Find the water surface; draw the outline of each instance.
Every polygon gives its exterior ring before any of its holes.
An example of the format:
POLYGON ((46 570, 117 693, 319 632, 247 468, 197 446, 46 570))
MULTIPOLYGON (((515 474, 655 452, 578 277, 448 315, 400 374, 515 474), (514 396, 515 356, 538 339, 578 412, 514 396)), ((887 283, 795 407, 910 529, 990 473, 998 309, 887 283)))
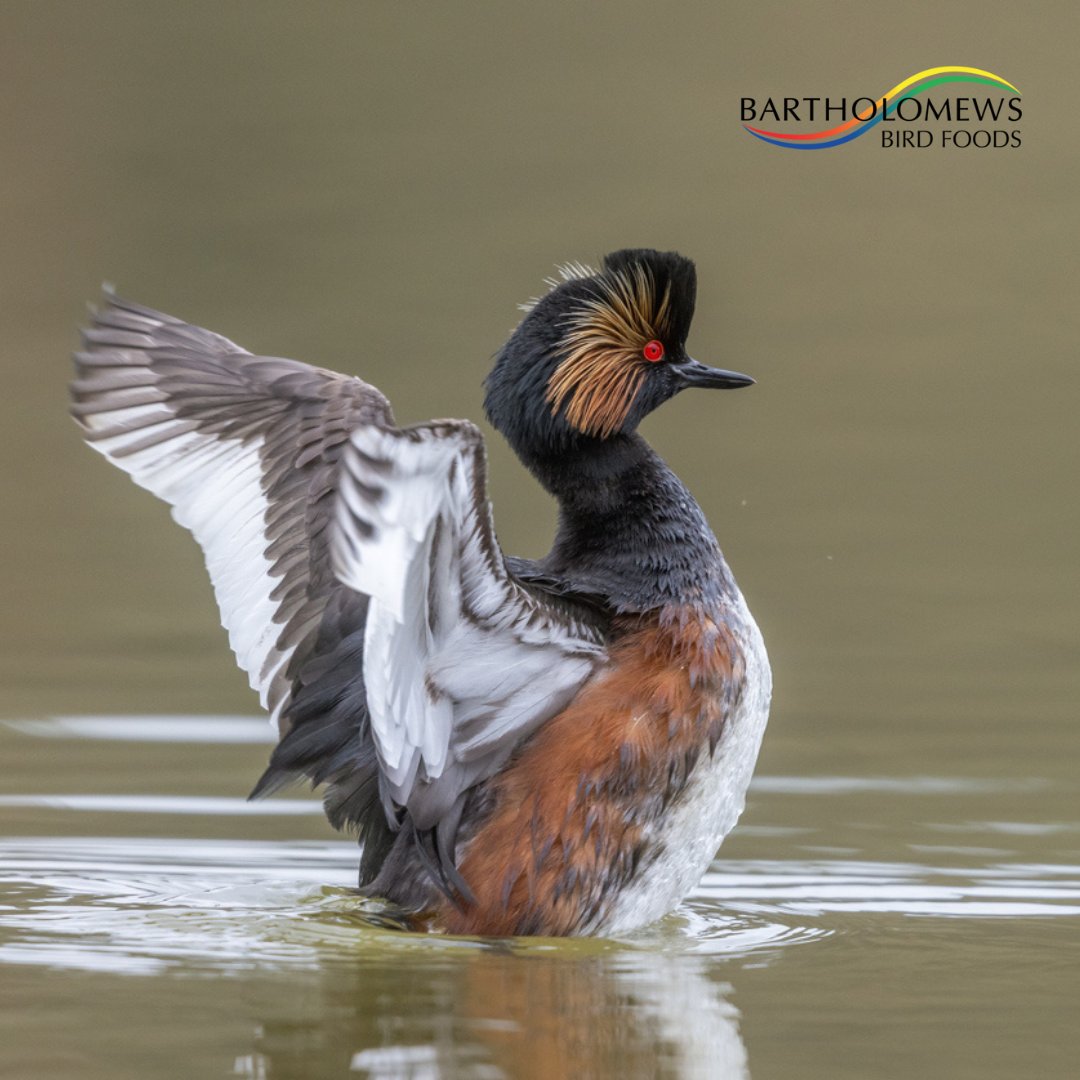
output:
MULTIPOLYGON (((1080 829, 1075 786, 1030 778, 758 776, 747 821, 681 910, 649 929, 611 941, 487 942, 404 934, 381 921, 378 905, 355 896, 356 847, 327 833, 317 800, 294 797, 249 804, 240 795, 145 792, 146 780, 133 770, 126 791, 87 795, 59 789, 0 796, 0 971, 4 972, 6 1026, 32 1075, 63 1075, 76 1068, 100 1075, 643 1076, 747 1077, 785 1054, 765 1032, 784 1014, 784 1041, 802 1060, 802 1075, 865 1076, 869 1058, 836 1056, 834 1038, 856 1036, 868 1056, 887 1043, 899 1076, 935 1069, 955 1039, 951 1026, 915 1043, 898 1038, 897 1024, 937 1028, 940 1016, 962 1014, 981 1049, 951 1071, 959 1077, 1025 1060, 995 1015, 978 1011, 972 993, 1009 993, 1014 1021, 1040 1039, 1039 1056, 1064 1068, 1072 1005, 1056 1000, 1051 985, 1076 973, 1060 946, 1080 929, 1080 829), (45 1059, 28 1034, 49 1035, 45 1059), (60 1007, 73 1022, 53 1028, 60 1007)), ((184 756, 192 777, 224 755, 245 758, 269 730, 260 718, 102 717, 6 722, 0 729, 2 759, 16 762, 47 750, 55 775, 71 777, 102 751, 134 760, 148 748, 184 756)))

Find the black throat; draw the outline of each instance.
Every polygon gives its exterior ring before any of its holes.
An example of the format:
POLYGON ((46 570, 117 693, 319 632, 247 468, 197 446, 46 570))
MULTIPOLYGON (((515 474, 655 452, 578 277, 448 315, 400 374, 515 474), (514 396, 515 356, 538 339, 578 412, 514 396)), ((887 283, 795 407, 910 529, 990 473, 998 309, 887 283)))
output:
POLYGON ((699 607, 704 610, 715 609, 736 589, 716 540, 694 498, 670 468, 639 434, 600 439, 583 439, 570 450, 548 456, 518 451, 524 464, 559 502, 559 525, 553 548, 540 564, 542 571, 583 591, 599 596, 618 613, 642 613, 665 608, 699 607))

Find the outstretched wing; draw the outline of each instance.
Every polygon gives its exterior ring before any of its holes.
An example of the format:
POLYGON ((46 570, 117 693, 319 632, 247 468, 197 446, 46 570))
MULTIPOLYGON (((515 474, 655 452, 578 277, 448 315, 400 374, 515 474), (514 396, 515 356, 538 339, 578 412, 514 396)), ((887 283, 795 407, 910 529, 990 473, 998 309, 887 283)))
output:
POLYGON ((398 430, 384 396, 364 382, 286 359, 254 356, 218 335, 110 296, 84 335, 84 349, 77 354, 73 412, 91 445, 165 501, 202 546, 230 643, 283 735, 256 795, 302 775, 327 786, 327 814, 337 827, 352 822, 365 834, 363 881, 375 877, 407 809, 422 856, 435 842, 443 883, 453 863, 454 836, 468 789, 497 770, 524 737, 565 705, 605 656, 604 630, 595 612, 524 583, 509 570, 495 539, 486 495, 483 438, 470 423, 447 421, 398 430))
POLYGON ((338 460, 349 433, 360 425, 393 423, 389 405, 381 393, 364 382, 290 360, 254 356, 223 337, 108 294, 77 354, 72 411, 90 445, 171 506, 174 518, 192 532, 203 549, 228 638, 239 663, 282 732, 288 727, 287 711, 300 668, 314 649, 330 596, 341 589, 330 569, 328 546, 338 460))
POLYGON ((529 590, 510 573, 496 540, 485 484, 485 452, 481 432, 465 421, 439 421, 404 429, 364 427, 354 430, 344 453, 331 551, 338 578, 370 599, 364 647, 370 725, 387 789, 394 802, 407 807, 418 830, 430 829, 454 814, 454 806, 469 787, 497 770, 526 735, 563 708, 606 655, 603 627, 584 609, 529 590))

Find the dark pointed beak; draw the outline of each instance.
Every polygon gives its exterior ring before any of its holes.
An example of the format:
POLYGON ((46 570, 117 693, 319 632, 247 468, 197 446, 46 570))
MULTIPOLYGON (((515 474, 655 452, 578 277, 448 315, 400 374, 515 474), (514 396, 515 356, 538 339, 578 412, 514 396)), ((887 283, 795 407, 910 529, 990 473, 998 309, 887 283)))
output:
POLYGON ((707 388, 737 388, 753 385, 755 380, 747 375, 732 371, 709 367, 691 358, 672 364, 671 369, 679 383, 680 389, 692 387, 707 388))

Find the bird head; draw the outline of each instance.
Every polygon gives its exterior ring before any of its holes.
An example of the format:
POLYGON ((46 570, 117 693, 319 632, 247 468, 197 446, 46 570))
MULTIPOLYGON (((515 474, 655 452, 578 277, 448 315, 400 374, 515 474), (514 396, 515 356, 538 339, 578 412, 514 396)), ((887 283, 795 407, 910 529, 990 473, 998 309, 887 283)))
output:
POLYGON ((547 294, 522 306, 527 313, 500 352, 486 383, 485 407, 489 420, 521 454, 563 453, 582 440, 605 440, 633 433, 643 417, 686 387, 735 388, 752 384, 751 377, 701 364, 687 355, 686 342, 695 306, 696 274, 694 262, 676 253, 628 248, 605 256, 599 271, 576 263, 561 267, 547 294))

